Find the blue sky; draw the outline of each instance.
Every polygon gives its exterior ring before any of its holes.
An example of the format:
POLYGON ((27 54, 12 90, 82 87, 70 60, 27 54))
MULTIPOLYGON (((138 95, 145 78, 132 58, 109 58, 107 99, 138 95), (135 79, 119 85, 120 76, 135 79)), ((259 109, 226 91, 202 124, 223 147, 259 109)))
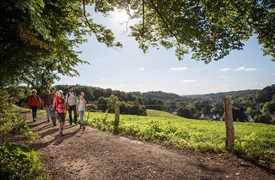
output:
POLYGON ((112 13, 109 18, 96 14, 92 16, 95 22, 101 23, 112 29, 116 36, 116 40, 124 44, 122 49, 107 48, 104 44, 98 43, 94 36, 90 37, 87 35, 88 43, 83 44, 77 49, 83 52, 79 57, 83 60, 88 61, 91 65, 80 65, 76 68, 81 76, 73 78, 62 76, 60 81, 55 82, 55 84, 61 85, 71 85, 78 84, 96 87, 107 88, 128 92, 133 91, 139 91, 143 92, 154 91, 162 91, 182 95, 203 94, 252 89, 261 89, 274 83, 274 70, 275 66, 270 56, 263 56, 261 50, 261 44, 259 46, 255 35, 245 43, 244 50, 238 51, 233 51, 223 59, 218 61, 214 61, 207 65, 202 61, 191 60, 191 55, 186 55, 182 61, 178 61, 174 53, 174 49, 167 50, 162 47, 158 50, 151 48, 148 53, 144 54, 138 47, 138 43, 131 37, 124 33, 126 30, 126 25, 119 24, 127 19, 123 12, 121 13, 112 13))

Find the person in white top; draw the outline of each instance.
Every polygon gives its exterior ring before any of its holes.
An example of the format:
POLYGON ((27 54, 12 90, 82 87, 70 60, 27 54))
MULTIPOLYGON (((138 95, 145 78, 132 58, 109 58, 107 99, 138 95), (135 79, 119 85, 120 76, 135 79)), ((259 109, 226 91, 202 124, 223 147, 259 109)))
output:
POLYGON ((67 108, 69 113, 69 117, 70 125, 72 125, 72 110, 74 113, 74 123, 76 126, 77 122, 77 118, 76 103, 76 99, 77 97, 75 92, 73 92, 73 87, 71 87, 73 86, 69 87, 69 91, 66 95, 66 99, 65 97, 67 108))
POLYGON ((84 98, 84 92, 80 92, 78 99, 77 97, 77 101, 76 108, 78 113, 80 117, 80 129, 83 128, 83 131, 85 129, 83 117, 84 117, 84 113, 87 106, 91 106, 91 104, 87 104, 86 100, 84 98))

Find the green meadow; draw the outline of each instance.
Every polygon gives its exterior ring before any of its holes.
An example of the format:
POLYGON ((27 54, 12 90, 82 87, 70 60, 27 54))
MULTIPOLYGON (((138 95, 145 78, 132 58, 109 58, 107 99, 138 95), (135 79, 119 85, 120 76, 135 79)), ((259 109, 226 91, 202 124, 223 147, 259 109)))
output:
MULTIPOLYGON (((188 119, 173 115, 166 112, 154 110, 147 110, 147 116, 125 115, 121 114, 119 126, 117 129, 120 134, 123 134, 137 137, 144 140, 149 140, 166 145, 172 145, 178 148, 204 152, 226 153, 225 148, 225 139, 226 135, 225 122, 223 121, 200 120, 188 119)), ((235 140, 234 153, 241 158, 248 160, 255 161, 272 169, 275 169, 275 126, 266 124, 234 122, 235 136, 235 140)), ((114 123, 115 115, 106 113, 96 112, 86 112, 84 118, 87 124, 104 131, 114 131, 114 123)))

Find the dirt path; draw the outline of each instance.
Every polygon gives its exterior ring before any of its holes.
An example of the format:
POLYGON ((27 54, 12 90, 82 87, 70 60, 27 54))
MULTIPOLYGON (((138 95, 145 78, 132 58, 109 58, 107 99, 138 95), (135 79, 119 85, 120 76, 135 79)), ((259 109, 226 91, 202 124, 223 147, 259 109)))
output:
POLYGON ((64 129, 65 136, 58 136, 58 127, 53 128, 50 122, 46 122, 45 116, 39 115, 36 122, 32 122, 29 117, 27 123, 31 129, 41 137, 40 140, 31 147, 41 154, 44 162, 47 166, 50 177, 55 180, 60 179, 64 180, 79 179, 99 180, 103 179, 112 180, 138 180, 142 179, 147 180, 151 179, 161 180, 204 179, 202 180, 213 179, 251 179, 275 180, 275 176, 264 170, 249 163, 231 156, 222 156, 210 154, 194 153, 176 150, 172 148, 170 149, 152 143, 136 141, 108 132, 103 132, 90 127, 86 127, 85 131, 79 129, 79 126, 69 125, 67 120, 64 129))

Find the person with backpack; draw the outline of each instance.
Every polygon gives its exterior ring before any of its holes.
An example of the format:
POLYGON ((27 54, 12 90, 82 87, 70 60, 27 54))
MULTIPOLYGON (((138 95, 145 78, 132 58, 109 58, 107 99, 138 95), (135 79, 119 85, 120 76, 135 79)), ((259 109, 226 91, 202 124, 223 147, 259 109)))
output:
POLYGON ((28 103, 28 107, 31 108, 32 112, 33 123, 34 122, 36 121, 38 107, 42 106, 41 105, 41 101, 40 98, 37 94, 37 90, 35 89, 32 90, 32 94, 29 98, 28 103))
POLYGON ((61 136, 65 135, 63 133, 63 128, 65 124, 66 110, 66 102, 64 98, 63 97, 63 92, 62 90, 58 90, 56 93, 57 97, 55 97, 53 103, 52 110, 55 111, 57 120, 59 121, 59 135, 61 136))
POLYGON ((77 125, 77 116, 76 105, 76 101, 77 97, 75 92, 73 92, 73 87, 71 87, 73 86, 69 87, 69 91, 66 95, 66 99, 67 107, 69 113, 69 117, 70 125, 72 125, 72 110, 74 113, 74 124, 77 125))
POLYGON ((91 106, 91 104, 87 104, 86 100, 84 98, 84 92, 80 92, 79 97, 78 96, 77 101, 76 108, 80 118, 80 130, 82 127, 84 131, 85 128, 84 123, 84 118, 83 120, 85 109, 87 106, 91 106))

